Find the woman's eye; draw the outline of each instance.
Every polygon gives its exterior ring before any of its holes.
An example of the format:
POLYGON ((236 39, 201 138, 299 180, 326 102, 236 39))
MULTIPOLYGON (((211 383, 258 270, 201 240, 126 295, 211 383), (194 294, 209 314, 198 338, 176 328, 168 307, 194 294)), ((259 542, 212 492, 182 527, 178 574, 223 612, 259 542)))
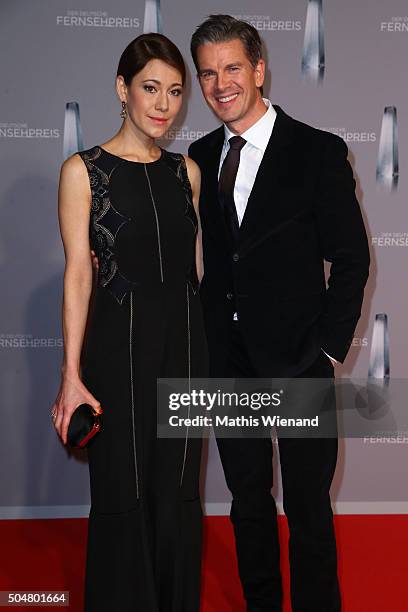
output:
POLYGON ((181 95, 182 94, 182 90, 180 89, 175 89, 170 92, 173 96, 177 96, 176 97, 181 95))
POLYGON ((145 92, 146 91, 150 93, 154 93, 156 90, 154 86, 148 85, 144 85, 145 92))

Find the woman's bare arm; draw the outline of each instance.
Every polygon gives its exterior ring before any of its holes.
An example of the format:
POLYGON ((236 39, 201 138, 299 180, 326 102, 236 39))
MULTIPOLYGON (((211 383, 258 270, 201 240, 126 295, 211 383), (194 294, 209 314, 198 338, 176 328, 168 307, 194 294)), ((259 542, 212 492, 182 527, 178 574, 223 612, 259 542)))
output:
POLYGON ((82 384, 80 374, 80 359, 92 289, 93 277, 89 243, 89 228, 91 197, 88 175, 85 165, 78 155, 74 155, 65 161, 61 169, 58 199, 58 210, 60 229, 65 255, 64 291, 63 293, 62 320, 64 347, 61 387, 56 401, 54 405, 57 415, 55 426, 65 445, 66 435, 71 415, 79 404, 86 402, 94 406, 100 405, 82 384))
POLYGON ((64 357, 62 370, 73 375, 79 375, 80 369, 80 357, 92 287, 92 268, 89 250, 89 225, 91 198, 89 182, 85 165, 77 154, 64 162, 61 170, 59 190, 58 209, 60 229, 65 255, 64 291, 62 316, 64 343, 64 357))

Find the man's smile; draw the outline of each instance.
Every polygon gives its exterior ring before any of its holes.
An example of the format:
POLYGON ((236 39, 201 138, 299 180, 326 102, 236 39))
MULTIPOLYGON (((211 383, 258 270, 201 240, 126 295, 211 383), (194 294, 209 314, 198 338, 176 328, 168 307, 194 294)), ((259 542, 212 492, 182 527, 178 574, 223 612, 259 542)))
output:
POLYGON ((226 96, 220 97, 216 97, 217 101, 223 103, 227 103, 235 99, 239 94, 237 93, 226 96))

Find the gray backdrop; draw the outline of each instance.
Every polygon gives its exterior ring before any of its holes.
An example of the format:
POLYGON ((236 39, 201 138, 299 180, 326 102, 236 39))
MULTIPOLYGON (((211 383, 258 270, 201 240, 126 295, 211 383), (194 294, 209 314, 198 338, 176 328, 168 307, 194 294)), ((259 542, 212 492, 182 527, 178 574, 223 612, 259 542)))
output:
MULTIPOLYGON (((190 142, 218 125, 201 98, 188 50, 191 32, 209 13, 227 12, 252 22, 263 37, 268 65, 266 95, 291 115, 313 125, 340 134, 348 144, 360 201, 372 244, 372 268, 364 308, 346 364, 339 370, 339 374, 367 377, 370 359, 385 360, 381 340, 372 341, 375 315, 386 313, 388 328, 379 329, 389 347, 392 377, 406 378, 408 293, 405 289, 408 237, 407 208, 407 160, 408 132, 406 70, 408 39, 408 8, 405 0, 329 0, 264 0, 187 3, 183 0, 162 0, 160 8, 148 0, 80 0, 74 3, 63 0, 2 0, 0 11, 1 91, 0 139, 2 180, 0 184, 0 262, 2 289, 0 308, 0 402, 1 408, 0 517, 87 516, 89 500, 88 472, 85 454, 66 452, 51 426, 49 411, 58 389, 62 354, 61 305, 64 259, 57 218, 57 192, 59 169, 63 160, 65 104, 76 101, 79 107, 84 149, 105 141, 120 128, 120 107, 113 87, 119 55, 131 39, 143 32, 144 24, 153 28, 155 13, 160 9, 159 27, 180 46, 191 72, 187 104, 164 146, 185 153, 190 142), (391 108, 380 132, 385 107, 391 108), (324 43, 324 69, 313 64, 322 60, 324 43), (376 169, 379 150, 381 162, 377 179, 376 169), (323 19, 315 19, 321 7, 323 19), (399 175, 395 160, 399 153, 399 175)), ((408 437, 396 440, 341 440, 338 469, 332 491, 337 513, 404 512, 408 511, 406 465, 408 437)), ((215 446, 211 439, 204 460, 207 513, 227 513, 229 499, 215 446)), ((280 505, 281 495, 278 476, 275 491, 280 505)), ((65 129, 66 144, 71 138, 65 129)))

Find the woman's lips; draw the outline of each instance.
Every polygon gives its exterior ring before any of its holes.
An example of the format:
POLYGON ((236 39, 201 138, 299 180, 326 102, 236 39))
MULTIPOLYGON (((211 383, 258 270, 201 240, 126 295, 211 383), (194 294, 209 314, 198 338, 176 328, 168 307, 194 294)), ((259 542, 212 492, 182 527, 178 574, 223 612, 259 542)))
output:
POLYGON ((156 123, 160 124, 164 124, 167 123, 168 119, 156 117, 149 117, 150 119, 156 123))

